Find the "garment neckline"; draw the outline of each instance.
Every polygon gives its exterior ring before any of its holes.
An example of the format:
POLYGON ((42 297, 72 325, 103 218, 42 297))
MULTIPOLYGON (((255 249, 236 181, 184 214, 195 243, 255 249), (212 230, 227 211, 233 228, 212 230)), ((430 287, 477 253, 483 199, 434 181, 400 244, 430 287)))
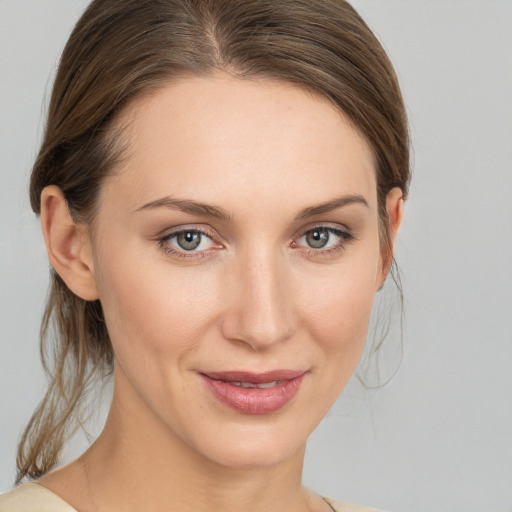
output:
MULTIPOLYGON (((63 504, 65 504, 71 510, 68 512, 79 512, 74 508, 70 504, 57 494, 43 485, 35 481, 33 482, 27 482, 21 486, 37 486, 41 490, 51 495, 53 499, 57 500, 63 504)), ((323 501, 330 507, 333 512, 337 512, 336 510, 327 497, 320 496, 323 501)))
POLYGON ((70 505, 70 504, 57 494, 43 485, 35 481, 33 482, 28 482, 24 484, 21 485, 24 486, 36 486, 41 490, 51 495, 53 499, 57 500, 63 504, 70 508, 70 512, 78 512, 75 508, 70 505))
POLYGON ((320 496, 323 501, 330 507, 333 512, 337 512, 333 505, 332 504, 329 500, 329 499, 322 496, 320 496))

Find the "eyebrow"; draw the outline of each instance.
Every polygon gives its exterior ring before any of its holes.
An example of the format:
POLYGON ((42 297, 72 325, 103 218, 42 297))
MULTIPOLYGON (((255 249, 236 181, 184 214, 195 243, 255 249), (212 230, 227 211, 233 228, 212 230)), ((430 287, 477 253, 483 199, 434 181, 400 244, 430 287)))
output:
MULTIPOLYGON (((224 209, 220 207, 185 199, 178 199, 168 196, 147 203, 137 209, 136 212, 163 207, 165 208, 177 210, 195 215, 210 217, 223 221, 227 221, 231 220, 231 215, 224 209)), ((339 208, 354 204, 361 204, 368 208, 368 203, 364 197, 360 195, 346 195, 303 209, 295 218, 296 222, 310 217, 327 213, 339 208)))
POLYGON ((324 214, 343 207, 353 204, 361 204, 368 208, 369 207, 368 203, 364 197, 360 195, 345 195, 329 201, 303 209, 296 217, 295 220, 298 221, 314 216, 324 214))
POLYGON ((203 203, 185 199, 178 199, 168 196, 145 204, 136 210, 136 212, 152 209, 165 207, 165 208, 177 210, 195 215, 211 217, 219 220, 228 221, 231 219, 231 215, 227 211, 220 207, 210 205, 203 203))

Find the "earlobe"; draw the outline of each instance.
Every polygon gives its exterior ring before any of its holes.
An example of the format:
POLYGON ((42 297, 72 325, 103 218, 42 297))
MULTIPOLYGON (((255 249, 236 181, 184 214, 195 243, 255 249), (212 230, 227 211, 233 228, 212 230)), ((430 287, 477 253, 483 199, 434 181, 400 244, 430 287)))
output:
POLYGON ((90 239, 86 227, 75 223, 70 214, 66 200, 60 188, 53 185, 44 188, 41 195, 41 224, 50 263, 72 292, 85 300, 95 300, 99 298, 94 272, 90 239))
POLYGON ((403 192, 398 186, 389 191, 386 200, 386 209, 388 217, 388 231, 389 249, 388 253, 383 256, 382 261, 382 273, 379 284, 379 290, 383 284, 390 270, 393 260, 396 237, 403 219, 403 207, 404 201, 403 196, 403 192))

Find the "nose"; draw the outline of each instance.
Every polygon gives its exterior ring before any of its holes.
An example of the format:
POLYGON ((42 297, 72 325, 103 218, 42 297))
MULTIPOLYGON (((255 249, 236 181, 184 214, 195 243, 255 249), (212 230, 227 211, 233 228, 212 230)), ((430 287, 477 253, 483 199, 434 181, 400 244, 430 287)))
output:
POLYGON ((228 296, 226 303, 229 304, 223 313, 222 326, 223 335, 227 339, 243 343, 255 350, 265 350, 290 338, 295 330, 295 321, 291 273, 283 259, 280 255, 261 252, 245 257, 240 257, 234 266, 230 268, 229 287, 223 290, 228 296))

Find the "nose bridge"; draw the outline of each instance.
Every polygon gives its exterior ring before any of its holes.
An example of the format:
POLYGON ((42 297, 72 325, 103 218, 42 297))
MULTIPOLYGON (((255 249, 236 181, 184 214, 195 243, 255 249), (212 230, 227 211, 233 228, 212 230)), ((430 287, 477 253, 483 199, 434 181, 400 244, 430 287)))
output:
POLYGON ((224 324, 226 336, 246 343, 256 349, 264 349, 287 339, 293 331, 293 309, 292 298, 289 292, 289 277, 281 255, 267 247, 260 247, 256 250, 248 250, 239 256, 235 278, 232 283, 236 290, 232 295, 231 308, 226 313, 224 324))

